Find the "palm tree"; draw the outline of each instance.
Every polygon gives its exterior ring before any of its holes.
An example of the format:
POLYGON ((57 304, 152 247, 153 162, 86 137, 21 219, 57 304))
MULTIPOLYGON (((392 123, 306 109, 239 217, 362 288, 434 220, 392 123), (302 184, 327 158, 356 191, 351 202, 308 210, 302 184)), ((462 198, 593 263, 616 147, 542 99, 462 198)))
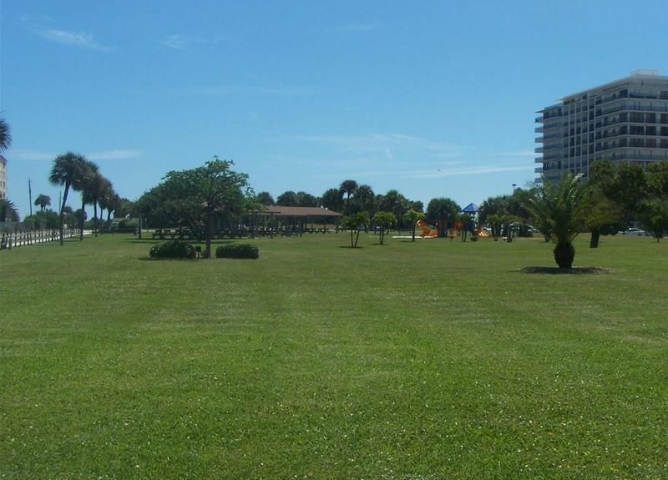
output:
POLYGON ((559 183, 551 183, 544 179, 542 184, 536 186, 526 200, 524 205, 534 226, 542 233, 551 239, 555 246, 553 252, 555 261, 560 268, 571 268, 574 260, 575 250, 572 243, 579 233, 585 229, 587 214, 587 207, 586 196, 588 185, 581 181, 582 174, 575 175, 567 174, 559 183))
POLYGON ((0 199, 0 222, 19 222, 19 216, 18 211, 16 207, 13 202, 7 199, 0 199))
POLYGON ((9 126, 3 118, 0 118, 0 152, 1 152, 9 148, 11 144, 11 135, 9 126))
POLYGON ((354 193, 358 186, 357 182, 354 180, 346 180, 341 183, 340 188, 339 188, 341 195, 346 194, 346 203, 354 193))
POLYGON ((54 162, 49 178, 50 182, 55 185, 59 185, 64 187, 62 202, 60 206, 60 245, 64 245, 64 218, 65 208, 70 188, 74 185, 79 185, 85 173, 87 160, 81 155, 70 152, 68 152, 57 157, 54 162))
POLYGON ((99 168, 93 161, 85 160, 83 167, 83 172, 77 181, 73 183, 73 190, 80 192, 82 201, 80 223, 80 240, 83 240, 83 233, 85 221, 85 206, 89 204, 93 205, 95 210, 94 215, 97 218, 97 202, 103 177, 99 173, 99 168))
POLYGON ((348 215, 352 214, 350 197, 354 195, 358 187, 357 181, 351 180, 346 180, 342 182, 339 188, 339 194, 342 199, 345 193, 344 212, 348 215))
POLYGON ((51 199, 48 195, 42 194, 39 194, 34 202, 34 205, 40 207, 40 211, 44 212, 47 209, 45 208, 51 205, 51 199))

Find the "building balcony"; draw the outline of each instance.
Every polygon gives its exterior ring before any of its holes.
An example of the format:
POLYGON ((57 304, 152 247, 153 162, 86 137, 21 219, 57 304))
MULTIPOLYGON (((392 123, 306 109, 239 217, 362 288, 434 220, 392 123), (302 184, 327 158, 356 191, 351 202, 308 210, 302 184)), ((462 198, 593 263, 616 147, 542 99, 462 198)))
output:
POLYGON ((543 173, 543 168, 541 167, 537 167, 536 169, 535 167, 534 173, 541 174, 543 173))
POLYGON ((542 155, 543 151, 543 147, 542 146, 540 147, 536 147, 534 151, 536 153, 541 153, 542 155))

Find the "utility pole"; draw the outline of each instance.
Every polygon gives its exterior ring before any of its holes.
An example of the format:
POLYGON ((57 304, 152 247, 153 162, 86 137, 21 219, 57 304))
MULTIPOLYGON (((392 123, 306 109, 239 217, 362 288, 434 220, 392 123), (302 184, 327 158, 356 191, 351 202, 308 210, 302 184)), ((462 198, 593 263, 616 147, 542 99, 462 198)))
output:
POLYGON ((29 196, 30 216, 34 215, 33 214, 33 211, 32 206, 33 208, 32 196, 31 185, 31 181, 29 178, 28 182, 29 196))

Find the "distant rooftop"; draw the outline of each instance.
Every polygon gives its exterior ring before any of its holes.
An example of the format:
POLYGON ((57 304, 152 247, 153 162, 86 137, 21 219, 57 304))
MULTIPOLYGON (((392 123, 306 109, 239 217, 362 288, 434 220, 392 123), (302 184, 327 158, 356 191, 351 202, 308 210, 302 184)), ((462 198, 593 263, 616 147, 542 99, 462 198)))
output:
POLYGON ((560 99, 559 102, 562 103, 568 100, 580 97, 593 91, 602 91, 612 87, 615 87, 629 81, 639 79, 649 79, 668 82, 668 76, 662 76, 658 70, 652 69, 639 69, 631 72, 628 76, 597 86, 592 87, 566 96, 560 99))

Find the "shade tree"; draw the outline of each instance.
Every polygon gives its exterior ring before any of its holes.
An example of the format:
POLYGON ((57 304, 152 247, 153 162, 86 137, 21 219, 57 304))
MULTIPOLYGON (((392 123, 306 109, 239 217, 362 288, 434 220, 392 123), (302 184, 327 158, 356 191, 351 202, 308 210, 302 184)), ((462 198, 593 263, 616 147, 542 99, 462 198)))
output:
POLYGON ((452 199, 444 197, 437 198, 431 199, 428 204, 426 214, 426 220, 432 224, 437 225, 440 237, 445 236, 447 228, 453 226, 455 220, 462 208, 452 199))
POLYGON ((171 171, 167 173, 157 191, 157 197, 167 202, 168 207, 167 211, 186 225, 194 232, 198 232, 204 237, 205 245, 204 257, 211 258, 211 243, 214 232, 215 221, 221 222, 221 218, 238 218, 244 211, 247 196, 254 196, 249 189, 248 174, 233 171, 234 162, 230 160, 221 160, 215 157, 210 161, 206 162, 204 166, 182 171, 171 171))

